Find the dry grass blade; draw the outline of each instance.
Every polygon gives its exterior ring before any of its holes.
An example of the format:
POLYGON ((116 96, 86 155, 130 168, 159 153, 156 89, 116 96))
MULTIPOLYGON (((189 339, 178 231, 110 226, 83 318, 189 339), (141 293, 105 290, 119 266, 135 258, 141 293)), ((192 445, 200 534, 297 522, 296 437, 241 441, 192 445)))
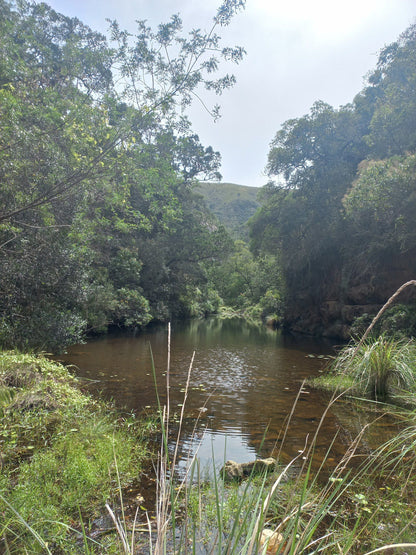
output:
POLYGON ((364 554, 365 555, 371 555, 377 553, 382 553, 382 552, 387 550, 399 548, 402 549, 407 549, 411 548, 416 550, 416 543, 401 543, 399 544, 393 544, 384 546, 371 551, 364 554))
POLYGON ((128 539, 127 539, 125 531, 122 526, 119 519, 117 518, 112 510, 108 504, 105 505, 105 506, 110 516, 113 521, 120 539, 123 545, 123 549, 125 554, 129 554, 133 552, 130 551, 129 544, 128 539))
POLYGON ((305 450, 304 448, 301 453, 290 462, 283 470, 275 481, 266 498, 263 503, 261 510, 257 518, 255 526, 252 535, 249 547, 246 555, 251 555, 253 551, 256 540, 258 537, 260 525, 262 520, 267 513, 272 499, 275 492, 282 480, 285 476, 287 472, 297 459, 302 456, 305 450))
POLYGON ((375 325, 382 315, 393 303, 396 299, 402 292, 405 289, 410 286, 416 286, 416 280, 410 280, 399 287, 396 291, 388 300, 379 311, 370 324, 361 339, 357 345, 352 356, 353 359, 361 346, 367 338, 369 334, 375 325))

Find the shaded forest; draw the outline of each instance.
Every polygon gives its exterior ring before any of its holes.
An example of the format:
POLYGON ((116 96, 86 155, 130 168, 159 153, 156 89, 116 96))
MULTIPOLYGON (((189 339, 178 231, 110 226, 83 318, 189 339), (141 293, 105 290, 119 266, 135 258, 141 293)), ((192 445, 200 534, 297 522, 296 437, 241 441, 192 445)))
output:
MULTIPOLYGON (((252 222, 252 250, 257 253, 271 253, 278 259, 285 283, 285 324, 289 329, 316 334, 347 338, 352 324, 359 318, 368 322, 366 315, 374 314, 399 286, 416 276, 416 242, 415 225, 416 203, 415 151, 416 147, 416 26, 412 25, 395 41, 380 52, 377 65, 367 78, 365 86, 348 105, 336 109, 318 100, 307 115, 286 121, 273 139, 268 158, 267 170, 271 181, 262 191, 262 206, 252 222)), ((414 311, 401 308, 398 325, 406 325, 416 332, 414 311)))

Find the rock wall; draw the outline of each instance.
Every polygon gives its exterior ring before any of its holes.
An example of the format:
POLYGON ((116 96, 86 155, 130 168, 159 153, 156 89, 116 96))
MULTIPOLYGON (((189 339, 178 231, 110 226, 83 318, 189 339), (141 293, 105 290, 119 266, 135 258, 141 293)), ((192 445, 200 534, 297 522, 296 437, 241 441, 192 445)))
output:
MULTIPOLYGON (((356 318, 365 314, 375 315, 392 294, 404 283, 412 279, 416 279, 416 251, 387 258, 376 265, 360 272, 350 266, 342 268, 333 268, 330 273, 321 276, 319 291, 306 288, 297 291, 288 298, 284 324, 285 328, 291 331, 346 340, 350 338, 350 327, 356 318)), ((405 302, 416 298, 416 291, 409 290, 403 293, 398 302, 405 302)))

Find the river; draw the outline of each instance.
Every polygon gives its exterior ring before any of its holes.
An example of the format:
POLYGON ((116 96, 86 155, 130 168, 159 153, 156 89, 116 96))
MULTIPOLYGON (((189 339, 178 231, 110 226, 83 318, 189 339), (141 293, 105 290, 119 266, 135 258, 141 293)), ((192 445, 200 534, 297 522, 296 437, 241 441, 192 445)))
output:
MULTIPOLYGON (((337 401, 320 421, 328 406, 328 395, 302 385, 304 379, 317 375, 323 371, 334 351, 331 343, 304 337, 294 337, 263 327, 253 326, 239 320, 206 319, 172 324, 170 367, 170 405, 172 415, 181 413, 184 397, 184 390, 192 356, 195 351, 181 441, 181 454, 196 452, 202 467, 212 467, 212 458, 219 467, 226 458, 244 463, 257 457, 276 456, 285 464, 297 456, 312 439, 321 421, 315 447, 314 466, 319 466, 325 457, 327 466, 333 467, 338 463, 353 440, 368 423, 380 416, 345 401, 337 401)), ((137 334, 108 335, 70 348, 59 360, 73 366, 75 373, 85 381, 91 391, 114 400, 118 406, 139 412, 155 410, 156 398, 151 356, 153 354, 159 393, 162 403, 166 403, 167 326, 159 326, 137 334)), ((390 437, 393 422, 384 419, 369 428, 362 441, 362 450, 369 451, 390 437)))

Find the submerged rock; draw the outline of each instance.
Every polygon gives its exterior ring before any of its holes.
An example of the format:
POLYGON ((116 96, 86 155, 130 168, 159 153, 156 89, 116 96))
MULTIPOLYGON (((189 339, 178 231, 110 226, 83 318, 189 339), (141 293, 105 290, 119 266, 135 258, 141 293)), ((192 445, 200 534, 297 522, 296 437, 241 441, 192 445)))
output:
POLYGON ((271 457, 266 459, 257 459, 253 461, 245 463, 240 463, 230 460, 226 462, 220 473, 223 479, 226 481, 240 480, 246 477, 267 473, 274 471, 277 463, 276 459, 271 457))

